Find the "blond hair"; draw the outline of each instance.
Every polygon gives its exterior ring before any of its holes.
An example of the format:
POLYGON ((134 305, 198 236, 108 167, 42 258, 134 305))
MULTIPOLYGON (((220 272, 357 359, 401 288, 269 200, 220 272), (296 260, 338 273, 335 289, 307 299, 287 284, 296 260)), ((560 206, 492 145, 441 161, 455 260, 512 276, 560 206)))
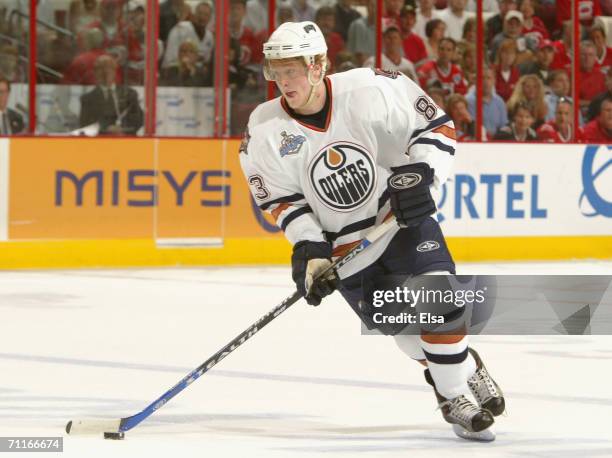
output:
POLYGON ((542 121, 545 119, 548 109, 547 105, 544 98, 544 86, 539 77, 533 74, 528 74, 521 77, 517 83, 511 96, 507 104, 509 112, 514 112, 514 109, 520 104, 526 105, 530 110, 536 121, 542 121), (536 83, 537 87, 537 93, 534 100, 529 100, 525 97, 523 86, 528 81, 532 81, 536 83))

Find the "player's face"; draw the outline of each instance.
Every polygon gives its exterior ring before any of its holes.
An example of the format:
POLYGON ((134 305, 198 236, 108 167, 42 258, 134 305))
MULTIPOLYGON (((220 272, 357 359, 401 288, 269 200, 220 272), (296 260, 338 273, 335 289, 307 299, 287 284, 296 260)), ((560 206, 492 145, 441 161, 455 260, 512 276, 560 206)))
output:
POLYGON ((558 127, 570 125, 572 120, 571 107, 570 103, 565 103, 561 102, 563 103, 558 103, 555 115, 555 121, 558 127))
POLYGON ((291 108, 301 107, 307 100, 310 93, 311 87, 307 75, 307 69, 303 63, 298 61, 282 62, 271 61, 270 66, 269 77, 274 80, 286 101, 291 108))
POLYGON ((0 110, 4 111, 6 109, 8 101, 9 93, 8 85, 6 83, 2 82, 1 84, 0 82, 0 110))

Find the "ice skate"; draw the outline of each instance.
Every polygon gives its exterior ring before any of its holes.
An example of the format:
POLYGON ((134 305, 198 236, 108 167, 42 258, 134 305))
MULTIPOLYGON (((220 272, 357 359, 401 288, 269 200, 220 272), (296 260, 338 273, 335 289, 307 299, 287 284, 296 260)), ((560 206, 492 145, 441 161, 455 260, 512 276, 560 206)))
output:
POLYGON ((469 352, 475 359, 477 366, 476 372, 469 378, 467 382, 471 392, 476 400, 479 406, 490 411, 495 416, 501 415, 505 409, 505 400, 502 391, 498 385, 489 374, 477 352, 469 347, 469 352))
POLYGON ((495 438, 495 432, 490 428, 494 422, 493 415, 487 410, 474 404, 463 395, 458 396, 452 399, 448 399, 441 395, 437 390, 434 382, 428 369, 424 371, 426 380, 433 388, 441 411, 445 420, 453 425, 453 430, 457 436, 464 439, 482 441, 493 441, 495 438))

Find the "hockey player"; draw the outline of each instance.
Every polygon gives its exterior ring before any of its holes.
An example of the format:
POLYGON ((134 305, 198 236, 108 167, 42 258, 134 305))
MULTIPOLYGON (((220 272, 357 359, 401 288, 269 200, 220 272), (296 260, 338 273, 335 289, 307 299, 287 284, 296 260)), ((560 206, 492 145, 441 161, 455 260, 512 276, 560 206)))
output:
MULTIPOLYGON (((267 80, 275 82, 282 95, 257 107, 251 115, 240 150, 241 164, 254 198, 261 209, 270 213, 293 245, 292 277, 309 304, 316 305, 336 288, 368 327, 373 327, 369 307, 364 307, 364 285, 387 273, 417 275, 438 271, 454 273, 455 267, 438 224, 431 216, 436 210, 434 196, 449 175, 455 151, 453 122, 417 85, 401 73, 362 68, 327 76, 326 42, 319 28, 312 22, 282 23, 264 45, 264 73, 267 80), (399 224, 338 272, 318 278, 335 257, 347 252, 369 231, 393 214, 399 224)), ((444 417, 460 437, 479 440, 494 440, 490 427, 504 408, 504 400, 498 387, 490 377, 476 352, 469 348, 464 330, 452 334, 395 335, 396 344, 408 355, 426 365, 425 378, 433 387, 444 417), (474 395, 478 405, 465 398, 470 392, 474 395)))

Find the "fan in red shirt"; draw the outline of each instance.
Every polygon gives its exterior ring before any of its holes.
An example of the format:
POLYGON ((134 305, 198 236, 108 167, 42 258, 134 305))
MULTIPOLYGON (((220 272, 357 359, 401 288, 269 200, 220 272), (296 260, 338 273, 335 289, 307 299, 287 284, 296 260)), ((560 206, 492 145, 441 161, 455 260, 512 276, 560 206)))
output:
POLYGON ((588 106, 589 102, 595 97, 606 90, 605 77, 596 62, 596 47, 591 41, 583 41, 580 46, 580 62, 579 98, 581 106, 588 106))
POLYGON ((467 92, 467 85, 462 72, 458 66, 452 63, 456 48, 456 42, 451 38, 444 38, 439 42, 438 53, 438 59, 430 61, 422 65, 418 72, 419 80, 421 87, 426 88, 433 84, 438 83, 447 94, 451 94, 455 93, 464 94, 467 92))
MULTIPOLYGON (((125 23, 122 17, 122 12, 123 0, 102 0, 100 7, 100 19, 92 22, 87 26, 88 29, 95 28, 102 30, 104 39, 102 47, 109 49, 109 48, 124 47, 126 44, 126 39, 127 31, 125 23)), ((81 49, 83 49, 83 43, 80 41, 81 49)))
MULTIPOLYGON (((576 0, 578 3, 578 12, 581 24, 588 27, 592 25, 595 17, 602 15, 601 5, 599 0, 576 0)), ((571 20, 572 12, 572 0, 556 0, 556 7, 557 17, 556 15, 557 27, 560 29, 564 22, 571 20)))
POLYGON ((566 21, 563 26, 563 34, 562 39, 552 43, 555 49, 555 56, 550 69, 559 70, 565 70, 569 74, 571 70, 572 60, 569 51, 571 48, 573 30, 571 21, 566 21))
POLYGON ((519 69, 515 63, 518 53, 516 42, 512 39, 506 39, 501 42, 496 55, 494 67, 496 80, 495 87, 497 94, 506 101, 510 98, 514 90, 514 88, 520 77, 520 73, 519 69))
POLYGON ((263 58, 263 34, 256 34, 249 28, 244 25, 244 21, 246 14, 246 0, 230 0, 229 25, 229 33, 230 37, 239 41, 241 54, 240 59, 240 64, 244 65, 251 64, 256 64, 261 62, 263 58))
POLYGON ((612 48, 607 46, 605 29, 602 23, 597 22, 589 31, 589 36, 595 45, 596 51, 597 64, 601 67, 601 71, 605 73, 608 68, 612 66, 612 48))
POLYGON ((535 9, 532 0, 523 0, 520 4, 520 10, 523 15, 523 22, 522 35, 533 40, 537 46, 542 41, 549 38, 549 33, 541 19, 535 15, 535 9))
POLYGON ((323 6, 316 11, 315 20, 314 22, 318 25, 325 38, 328 49, 327 53, 331 66, 331 72, 328 69, 328 73, 332 73, 335 69, 336 58, 337 54, 345 48, 345 43, 341 35, 334 31, 336 19, 335 16, 335 10, 331 7, 327 6, 323 6))
POLYGON ((608 143, 612 142, 612 96, 611 96, 603 100, 599 115, 596 119, 586 124, 582 129, 582 141, 590 143, 608 143))
POLYGON ((403 49, 405 57, 416 65, 425 62, 428 56, 426 48, 422 38, 412 31, 416 23, 416 11, 412 5, 406 5, 401 12, 400 20, 403 32, 403 49))
POLYGON ((573 117, 572 104, 568 98, 560 98, 557 104, 554 120, 549 121, 541 126, 537 131, 538 138, 544 142, 555 143, 569 143, 572 139, 572 125, 573 117))

